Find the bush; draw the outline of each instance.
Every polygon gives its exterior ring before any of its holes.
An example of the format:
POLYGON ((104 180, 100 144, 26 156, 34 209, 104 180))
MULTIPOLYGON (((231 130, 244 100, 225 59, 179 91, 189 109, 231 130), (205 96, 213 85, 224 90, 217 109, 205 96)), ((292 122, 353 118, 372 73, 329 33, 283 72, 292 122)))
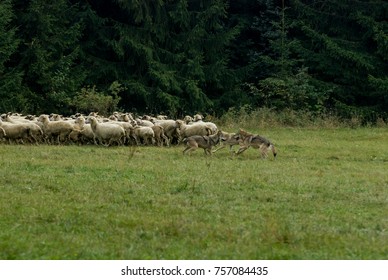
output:
POLYGON ((125 89, 119 82, 116 81, 112 83, 108 89, 108 92, 99 92, 95 86, 87 86, 82 88, 80 92, 78 92, 73 101, 72 105, 76 108, 77 112, 89 113, 90 112, 97 112, 101 115, 107 115, 113 111, 117 110, 117 106, 121 98, 117 95, 125 89))

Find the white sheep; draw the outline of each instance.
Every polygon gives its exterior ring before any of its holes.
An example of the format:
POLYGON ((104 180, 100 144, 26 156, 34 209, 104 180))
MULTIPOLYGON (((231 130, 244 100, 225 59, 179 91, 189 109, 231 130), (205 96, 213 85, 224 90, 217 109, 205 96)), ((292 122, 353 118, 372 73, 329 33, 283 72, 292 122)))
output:
POLYGON ((142 126, 151 127, 155 124, 152 121, 143 119, 136 119, 135 121, 138 126, 142 126))
POLYGON ((95 117, 90 117, 90 120, 91 128, 94 134, 94 141, 96 145, 97 143, 96 139, 98 139, 101 144, 104 144, 107 140, 108 142, 109 143, 104 145, 111 146, 115 141, 118 145, 122 145, 125 134, 123 127, 117 124, 109 123, 99 123, 95 117))
POLYGON ((73 124, 69 122, 65 121, 51 121, 49 120, 49 116, 45 115, 41 115, 38 120, 42 123, 42 128, 47 141, 49 142, 56 137, 56 140, 59 145, 62 141, 62 143, 67 140, 69 135, 73 130, 73 124))
POLYGON ((168 138, 170 144, 177 143, 179 143, 178 142, 180 138, 179 128, 178 125, 175 120, 169 119, 167 120, 156 120, 155 125, 159 125, 159 126, 163 127, 165 136, 168 138))
POLYGON ((179 128, 181 140, 182 139, 195 135, 206 136, 213 134, 211 128, 207 126, 204 122, 199 122, 191 124, 185 124, 185 122, 181 120, 177 120, 176 122, 179 128))
POLYGON ((155 144, 158 146, 163 146, 163 142, 164 143, 167 145, 165 146, 169 146, 169 141, 167 136, 165 135, 163 127, 159 125, 154 125, 152 128, 154 132, 155 144))
POLYGON ((124 129, 125 133, 125 137, 124 142, 126 143, 130 143, 131 136, 131 132, 133 128, 132 124, 130 122, 120 121, 111 121, 113 122, 108 122, 110 123, 119 125, 124 129))
POLYGON ((150 145, 154 144, 154 131, 151 127, 143 126, 138 126, 134 127, 131 133, 135 140, 137 145, 139 145, 142 143, 146 145, 148 144, 150 145))
POLYGON ((6 134, 5 130, 1 127, 0 128, 0 140, 3 140, 5 138, 6 134))
POLYGON ((3 114, 1 117, 4 121, 15 124, 23 124, 29 128, 29 135, 28 139, 31 143, 35 143, 37 144, 42 141, 43 133, 41 127, 37 124, 33 122, 23 118, 17 117, 13 117, 12 118, 10 114, 3 114))
POLYGON ((30 135, 28 126, 26 126, 23 124, 16 124, 5 122, 3 122, 0 117, 0 126, 4 131, 5 136, 4 134, 5 139, 9 139, 8 140, 11 145, 11 140, 13 140, 17 143, 18 142, 25 144, 23 140, 27 140, 28 139, 30 135))
POLYGON ((193 119, 194 123, 205 123, 210 129, 211 127, 212 133, 212 134, 216 133, 218 130, 217 124, 216 126, 213 122, 207 122, 203 121, 203 116, 199 114, 195 114, 193 119))

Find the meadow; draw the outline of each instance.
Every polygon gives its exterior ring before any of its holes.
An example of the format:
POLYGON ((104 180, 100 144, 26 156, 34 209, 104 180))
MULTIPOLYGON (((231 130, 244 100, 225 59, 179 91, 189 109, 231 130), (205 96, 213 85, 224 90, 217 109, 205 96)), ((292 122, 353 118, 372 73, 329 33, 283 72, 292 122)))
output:
MULTIPOLYGON (((122 147, 22 145, 0 144, 0 259, 386 259, 388 255, 388 133, 387 127, 274 127, 264 126, 259 130, 252 127, 251 131, 264 135, 274 142, 278 150, 278 158, 260 159, 257 150, 249 149, 237 157, 231 156, 227 148, 208 157, 200 149, 189 156, 182 156, 182 146, 160 148, 156 147, 122 147)), ((237 129, 238 125, 227 128, 237 129)))

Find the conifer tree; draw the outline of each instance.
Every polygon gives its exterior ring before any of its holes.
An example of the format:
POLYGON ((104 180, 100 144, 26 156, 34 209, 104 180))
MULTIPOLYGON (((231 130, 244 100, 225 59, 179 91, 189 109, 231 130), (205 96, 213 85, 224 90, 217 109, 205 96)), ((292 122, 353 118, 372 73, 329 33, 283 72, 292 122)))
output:
POLYGON ((23 110, 26 102, 27 102, 21 94, 21 71, 14 67, 12 59, 16 52, 19 44, 20 43, 16 36, 16 28, 11 24, 14 17, 11 0, 5 0, 0 2, 0 101, 0 112, 15 111, 23 110))
POLYGON ((311 1, 293 0, 292 3, 295 20, 294 31, 301 43, 301 52, 312 75, 327 85, 332 85, 333 89, 330 99, 330 104, 345 116, 349 117, 352 114, 356 113, 372 120, 378 113, 387 113, 386 94, 379 85, 384 84, 387 73, 387 33, 388 29, 386 18, 388 11, 388 3, 383 1, 311 1))
POLYGON ((227 13, 226 1, 217 0, 199 1, 176 0, 172 1, 95 1, 86 8, 87 14, 85 18, 87 29, 83 50, 86 58, 94 69, 87 78, 100 84, 105 84, 110 80, 117 80, 125 85, 128 90, 122 96, 122 106, 127 109, 136 108, 153 113, 164 111, 173 115, 186 112, 206 111, 214 106, 214 101, 221 96, 224 91, 230 90, 233 86, 234 76, 229 68, 228 54, 225 50, 230 42, 238 32, 238 28, 230 28, 225 24, 227 13))
POLYGON ((78 42, 82 29, 80 23, 75 20, 76 6, 71 6, 68 1, 62 0, 49 2, 42 0, 37 0, 23 1, 15 0, 16 23, 22 27, 18 31, 18 35, 21 41, 18 51, 19 59, 19 63, 18 67, 24 70, 23 82, 29 89, 29 98, 34 107, 29 109, 35 112, 39 112, 58 111, 63 113, 68 112, 72 97, 80 86, 83 79, 83 73, 77 63, 79 56, 78 42))

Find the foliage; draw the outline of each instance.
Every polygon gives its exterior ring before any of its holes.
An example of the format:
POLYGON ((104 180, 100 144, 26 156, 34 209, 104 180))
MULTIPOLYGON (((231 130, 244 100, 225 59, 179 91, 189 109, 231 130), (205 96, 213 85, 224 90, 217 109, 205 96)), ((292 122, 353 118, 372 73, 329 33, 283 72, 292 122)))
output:
POLYGON ((18 36, 21 41, 17 53, 16 60, 18 63, 17 67, 23 69, 24 73, 23 78, 23 83, 30 90, 26 94, 33 104, 33 111, 40 112, 60 111, 64 113, 68 113, 70 100, 74 94, 79 88, 82 82, 84 75, 81 68, 77 62, 80 50, 78 44, 82 30, 82 26, 74 17, 76 10, 74 6, 70 6, 69 2, 64 0, 55 1, 55 3, 50 4, 42 0, 21 1, 15 0, 15 25, 20 26, 18 29, 18 36))
POLYGON ((90 112, 97 112, 101 115, 107 115, 117 110, 120 99, 119 93, 126 89, 121 84, 116 81, 110 85, 109 89, 109 94, 102 92, 98 91, 95 85, 91 87, 89 86, 82 88, 80 92, 77 93, 72 102, 72 104, 77 112, 80 112, 86 114, 90 112))
POLYGON ((24 104, 27 100, 20 94, 22 87, 22 72, 12 67, 12 58, 16 51, 20 42, 16 35, 17 28, 11 25, 11 22, 14 16, 12 6, 12 0, 0 1, 0 101, 0 111, 14 111, 23 109, 24 104))
POLYGON ((200 111, 220 115, 230 108, 249 104, 257 107, 272 106, 276 109, 298 109, 316 114, 331 111, 346 118, 361 113, 369 123, 388 118, 386 89, 388 41, 388 27, 386 19, 388 8, 386 1, 343 1, 293 0, 289 1, 255 0, 230 1, 224 0, 171 0, 146 1, 98 0, 94 1, 62 0, 51 2, 40 0, 5 0, 0 3, 0 94, 2 111, 21 111, 35 114, 45 112, 74 113, 74 97, 89 85, 95 85, 101 95, 110 95, 109 88, 114 81, 120 81, 124 88, 119 94, 120 100, 118 106, 123 110, 152 114, 163 112, 173 117, 200 111))
POLYGON ((372 114, 379 111, 382 115, 386 114, 386 93, 367 77, 373 76, 378 79, 383 79, 387 74, 387 59, 386 54, 388 25, 386 23, 386 14, 388 10, 388 4, 383 1, 324 1, 301 1, 297 0, 292 2, 296 9, 293 10, 295 16, 293 30, 299 37, 300 45, 300 54, 304 59, 307 67, 309 67, 310 73, 328 86, 335 85, 329 97, 332 105, 338 110, 346 109, 342 114, 349 116, 351 112, 345 108, 354 108, 360 111, 368 111, 372 114))

